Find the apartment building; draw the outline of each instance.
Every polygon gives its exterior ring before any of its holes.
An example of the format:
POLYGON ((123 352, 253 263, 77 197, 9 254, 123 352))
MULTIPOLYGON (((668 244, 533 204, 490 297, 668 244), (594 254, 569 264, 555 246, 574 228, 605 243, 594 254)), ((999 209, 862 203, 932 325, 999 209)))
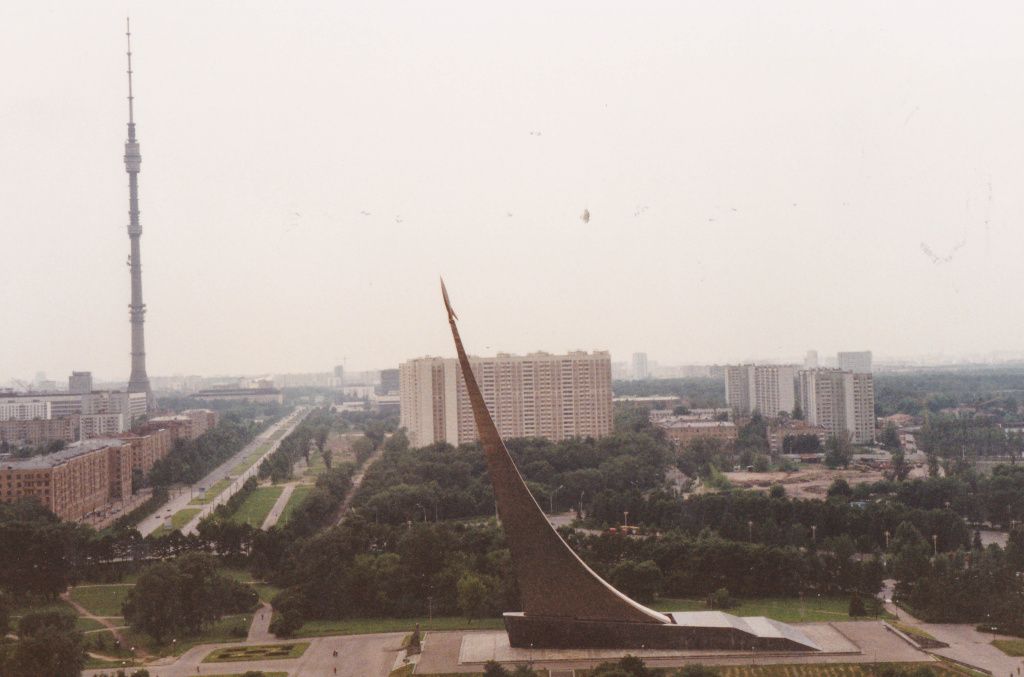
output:
POLYGON ((796 405, 795 389, 796 367, 785 365, 736 365, 726 367, 724 376, 727 405, 736 417, 750 416, 755 410, 767 418, 776 418, 783 413, 789 414, 796 405))
POLYGON ((141 433, 148 433, 160 429, 167 429, 172 439, 183 438, 189 440, 194 440, 215 426, 219 420, 219 413, 206 409, 190 409, 179 414, 151 418, 137 430, 141 433))
POLYGON ((170 451, 173 445, 173 439, 171 431, 165 428, 161 428, 144 434, 126 433, 120 436, 121 440, 127 444, 130 449, 130 470, 138 470, 143 473, 148 473, 157 460, 164 458, 170 451))
POLYGON ((86 439, 100 437, 114 437, 126 431, 125 415, 120 413, 96 413, 94 414, 83 414, 80 418, 80 439, 86 439))
POLYGON ((12 419, 0 422, 0 442, 4 442, 13 447, 28 446, 39 446, 56 441, 72 442, 80 439, 80 421, 77 415, 59 418, 39 419, 12 419))
MULTIPOLYGON (((610 355, 602 351, 588 352, 579 351, 561 355, 538 352, 523 356, 504 354, 489 358, 470 357, 471 369, 500 434, 504 437, 542 437, 555 441, 576 437, 599 437, 611 434, 613 427, 610 355)), ((428 357, 406 361, 399 368, 401 425, 406 428, 413 446, 423 446, 442 441, 457 445, 476 441, 477 433, 461 368, 454 358, 428 357)))
POLYGON ((0 501, 12 502, 22 498, 34 498, 62 519, 76 520, 131 494, 131 464, 123 461, 128 448, 121 440, 98 439, 74 443, 56 453, 19 460, 11 460, 0 463, 0 501))
POLYGON ((0 409, 6 405, 21 405, 31 403, 47 403, 49 407, 49 418, 61 418, 80 414, 82 409, 82 395, 62 393, 32 393, 30 394, 16 394, 0 396, 0 409))
POLYGON ((837 352, 837 365, 838 369, 855 373, 872 373, 872 351, 837 352))
POLYGON ((51 405, 48 401, 36 399, 13 399, 9 401, 0 401, 0 421, 18 420, 51 419, 51 405))
POLYGON ((813 370, 802 370, 799 374, 801 408, 809 425, 822 427, 831 435, 849 435, 849 439, 856 444, 872 444, 875 438, 874 393, 873 376, 869 373, 858 373, 836 369, 817 369, 813 370))
POLYGON ((95 391, 81 395, 81 413, 85 415, 106 414, 120 414, 124 416, 124 425, 130 427, 136 419, 146 414, 148 405, 146 392, 95 391))

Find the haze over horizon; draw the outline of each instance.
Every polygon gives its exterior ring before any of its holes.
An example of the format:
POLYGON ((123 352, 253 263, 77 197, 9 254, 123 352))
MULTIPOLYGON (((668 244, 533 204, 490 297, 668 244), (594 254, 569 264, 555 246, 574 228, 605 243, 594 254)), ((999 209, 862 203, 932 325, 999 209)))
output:
POLYGON ((74 368, 126 379, 129 367, 127 191, 122 155, 127 121, 124 14, 132 14, 135 111, 142 156, 140 190, 148 371, 150 375, 323 372, 344 360, 351 370, 392 366, 415 356, 452 353, 437 281, 443 273, 470 353, 609 349, 617 362, 640 350, 663 364, 699 364, 864 349, 885 356, 1018 354, 1024 319, 1006 298, 1024 283, 1022 214, 1024 87, 1024 8, 1007 2, 988 5, 854 3, 842 7, 811 2, 702 4, 520 3, 512 7, 404 3, 270 4, 98 2, 85 5, 16 1, 0 5, 0 46, 8 85, 0 93, 0 228, 5 246, 0 288, 7 323, 0 355, 0 384, 41 371, 60 381, 74 368))

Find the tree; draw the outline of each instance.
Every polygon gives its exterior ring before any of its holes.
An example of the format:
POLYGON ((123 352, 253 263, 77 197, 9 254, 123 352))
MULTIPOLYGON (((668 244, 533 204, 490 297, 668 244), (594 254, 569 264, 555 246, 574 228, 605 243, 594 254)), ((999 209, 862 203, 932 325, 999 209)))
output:
POLYGON ((21 619, 18 630, 19 639, 3 672, 6 677, 37 677, 41 675, 56 677, 79 677, 85 662, 83 636, 75 627, 75 617, 61 612, 37 612, 28 614, 21 619))
POLYGON ((769 497, 779 499, 785 498, 786 494, 786 488, 781 484, 772 484, 769 490, 769 497))
POLYGON ((830 498, 837 497, 847 499, 851 498, 853 494, 853 491, 848 482, 842 478, 836 478, 827 490, 827 496, 830 498))
POLYGON ((904 452, 898 448, 891 455, 892 478, 898 481, 902 481, 906 479, 910 471, 910 465, 907 463, 904 452))
POLYGON ((824 463, 828 468, 848 467, 853 455, 852 447, 846 435, 831 435, 826 444, 826 451, 824 457, 824 463))
POLYGON ((250 587, 216 573, 217 561, 205 553, 187 553, 170 562, 159 562, 145 569, 123 605, 123 615, 129 624, 153 637, 159 643, 173 634, 191 635, 198 634, 202 628, 219 619, 226 613, 243 612, 254 609, 259 599, 250 587))
POLYGON ((736 606, 736 602, 732 597, 728 589, 723 587, 718 589, 712 593, 708 595, 706 602, 706 607, 717 610, 728 609, 736 606))
POLYGON ((849 616, 854 617, 862 617, 867 615, 864 602, 859 593, 856 592, 851 595, 848 612, 849 616))
POLYGON ((880 441, 883 447, 891 451, 895 451, 902 448, 898 431, 895 425, 892 421, 889 421, 883 430, 880 441))
POLYGON ((613 585, 629 596, 641 602, 652 602, 660 590, 662 581, 662 573, 656 562, 648 560, 639 563, 629 558, 615 566, 609 574, 609 578, 613 585))
POLYGON ((804 414, 800 404, 796 403, 794 406, 792 413, 792 419, 797 420, 803 420, 804 414))
POLYGON ((616 662, 605 662, 595 667, 592 673, 593 677, 653 677, 653 673, 647 669, 644 661, 640 658, 628 654, 616 662))
POLYGON ((457 586, 458 604, 463 613, 470 622, 483 615, 488 596, 487 587, 481 576, 468 572, 462 575, 458 581, 457 586))

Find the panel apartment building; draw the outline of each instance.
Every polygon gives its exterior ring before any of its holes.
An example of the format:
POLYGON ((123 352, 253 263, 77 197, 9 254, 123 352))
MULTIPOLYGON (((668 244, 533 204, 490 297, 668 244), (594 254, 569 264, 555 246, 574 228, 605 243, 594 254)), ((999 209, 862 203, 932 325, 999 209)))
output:
MULTIPOLYGON (((503 354, 491 358, 470 357, 471 369, 502 438, 525 437, 543 437, 556 442, 575 437, 601 437, 612 433, 613 425, 610 354, 603 351, 575 351, 561 356, 540 352, 522 356, 503 354)), ((444 441, 454 445, 475 442, 478 437, 461 368, 455 358, 426 357, 407 361, 400 366, 400 419, 414 448, 444 441)))
POLYGON ((872 444, 875 439, 874 387, 872 374, 833 369, 800 370, 799 375, 801 408, 808 424, 826 429, 831 436, 849 434, 850 441, 856 444, 872 444))
POLYGON ((748 417, 756 410, 767 418, 776 418, 782 413, 791 413, 796 404, 795 391, 796 367, 785 365, 751 365, 726 365, 724 374, 727 405, 736 418, 748 417))

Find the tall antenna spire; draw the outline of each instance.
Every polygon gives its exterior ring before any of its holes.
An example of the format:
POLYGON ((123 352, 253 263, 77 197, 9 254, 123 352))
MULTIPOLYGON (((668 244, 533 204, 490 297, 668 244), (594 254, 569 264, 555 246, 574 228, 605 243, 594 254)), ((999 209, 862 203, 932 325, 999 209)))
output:
POLYGON ((128 92, 129 114, 129 125, 134 125, 133 114, 133 106, 132 71, 131 58, 132 54, 131 47, 130 17, 126 17, 126 24, 127 47, 128 77, 128 92))
POLYGON ((124 158, 125 168, 129 178, 129 216, 128 233, 130 240, 130 252, 129 263, 131 278, 130 322, 131 326, 131 372, 128 388, 129 392, 146 392, 149 408, 152 408, 153 402, 145 361, 144 322, 146 307, 143 301, 140 244, 142 229, 139 217, 138 182, 138 174, 141 168, 141 156, 139 144, 137 140, 133 112, 132 67, 131 63, 130 18, 126 23, 128 69, 128 98, 129 108, 128 137, 125 147, 124 158))

